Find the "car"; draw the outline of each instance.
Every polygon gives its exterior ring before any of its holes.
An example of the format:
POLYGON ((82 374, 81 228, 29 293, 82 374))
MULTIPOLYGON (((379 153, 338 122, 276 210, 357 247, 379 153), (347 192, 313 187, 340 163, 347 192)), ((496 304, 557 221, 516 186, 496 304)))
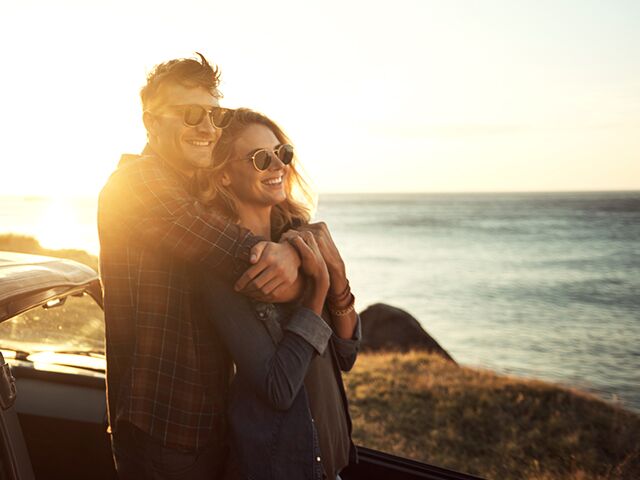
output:
MULTIPOLYGON (((104 318, 102 311, 102 292, 98 274, 89 267, 71 260, 0 251, 0 438, 1 444, 0 479, 116 479, 109 441, 105 391, 104 318)), ((372 479, 396 479, 469 480, 480 478, 358 446, 359 463, 348 467, 341 475, 344 480, 372 479)))

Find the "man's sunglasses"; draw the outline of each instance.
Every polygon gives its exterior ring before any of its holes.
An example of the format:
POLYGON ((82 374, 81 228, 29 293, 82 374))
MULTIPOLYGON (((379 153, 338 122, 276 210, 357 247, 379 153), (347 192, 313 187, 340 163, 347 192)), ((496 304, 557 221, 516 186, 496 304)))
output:
POLYGON ((294 147, 289 144, 282 144, 272 151, 265 149, 260 149, 245 158, 252 160, 255 169, 259 171, 264 171, 268 169, 272 162, 274 155, 286 166, 292 162, 294 155, 294 147))
POLYGON ((165 108, 178 110, 182 112, 184 125, 188 127, 195 127, 200 125, 207 116, 212 125, 216 128, 221 129, 225 128, 230 124, 233 117, 234 110, 220 107, 211 107, 205 108, 204 106, 195 104, 193 105, 174 105, 166 106, 165 108))

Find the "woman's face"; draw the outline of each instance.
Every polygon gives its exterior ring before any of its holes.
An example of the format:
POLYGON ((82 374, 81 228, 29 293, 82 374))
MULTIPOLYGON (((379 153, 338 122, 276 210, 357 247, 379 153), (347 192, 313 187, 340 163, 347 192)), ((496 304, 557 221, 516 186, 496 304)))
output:
POLYGON ((222 184, 232 190, 240 202, 247 206, 262 207, 275 205, 287 199, 284 180, 289 168, 280 161, 274 153, 271 162, 266 170, 260 172, 255 168, 251 159, 251 155, 262 148, 272 152, 281 144, 274 133, 268 127, 261 124, 251 124, 243 130, 234 143, 232 159, 222 177, 222 184))

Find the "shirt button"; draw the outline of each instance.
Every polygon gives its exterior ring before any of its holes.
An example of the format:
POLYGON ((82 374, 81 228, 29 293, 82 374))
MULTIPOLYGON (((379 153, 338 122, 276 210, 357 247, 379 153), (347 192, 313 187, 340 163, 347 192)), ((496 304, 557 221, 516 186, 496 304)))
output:
POLYGON ((316 461, 319 462, 321 461, 321 457, 319 455, 317 458, 316 456, 316 461))

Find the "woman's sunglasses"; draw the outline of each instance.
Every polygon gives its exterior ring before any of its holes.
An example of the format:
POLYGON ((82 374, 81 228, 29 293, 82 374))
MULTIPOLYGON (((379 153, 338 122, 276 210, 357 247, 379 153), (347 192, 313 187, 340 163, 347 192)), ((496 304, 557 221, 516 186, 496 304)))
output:
POLYGON ((246 158, 251 159, 256 170, 260 171, 264 171, 268 169, 272 162, 274 155, 285 165, 289 165, 292 161, 294 156, 294 147, 289 144, 282 144, 272 151, 265 149, 259 149, 246 158))
POLYGON ((193 105, 171 105, 164 107, 166 108, 178 110, 182 112, 182 117, 184 125, 188 127, 195 127, 200 125, 207 116, 211 123, 215 128, 224 129, 230 124, 233 117, 234 110, 220 107, 211 107, 205 108, 204 106, 195 104, 193 105))

